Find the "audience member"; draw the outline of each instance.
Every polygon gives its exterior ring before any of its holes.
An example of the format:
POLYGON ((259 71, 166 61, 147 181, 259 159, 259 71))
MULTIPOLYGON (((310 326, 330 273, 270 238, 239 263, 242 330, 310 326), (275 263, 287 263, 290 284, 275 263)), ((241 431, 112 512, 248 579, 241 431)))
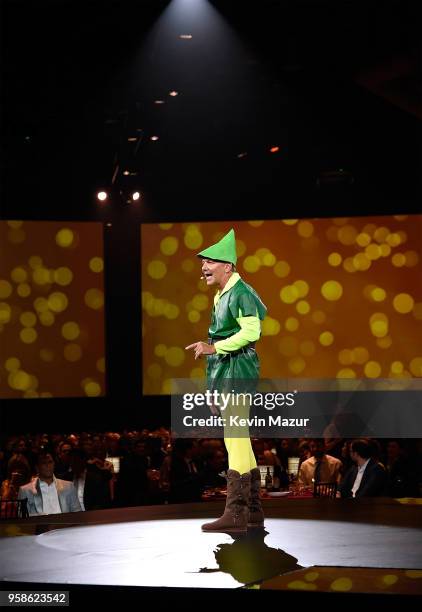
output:
POLYGON ((55 464, 55 472, 58 478, 65 480, 71 480, 68 476, 71 470, 70 461, 70 457, 72 449, 72 445, 65 441, 59 443, 57 450, 57 454, 55 464))
POLYGON ((28 511, 30 516, 42 514, 56 514, 60 513, 81 511, 81 507, 73 483, 60 479, 56 479, 54 472, 54 461, 52 455, 46 452, 40 451, 37 460, 37 468, 38 476, 26 485, 20 487, 18 495, 18 499, 27 499, 28 511))
POLYGON ((310 447, 311 457, 303 462, 300 467, 298 477, 299 483, 305 486, 310 486, 316 483, 340 483, 341 460, 326 454, 325 451, 324 441, 320 439, 315 439, 310 441, 310 447))
POLYGON ((73 481, 82 510, 95 510, 107 508, 111 506, 111 496, 109 482, 111 477, 110 473, 100 469, 95 464, 88 464, 88 459, 83 449, 77 448, 73 448, 70 454, 70 471, 68 480, 73 481))
POLYGON ((340 458, 342 463, 341 471, 341 475, 344 476, 347 472, 354 464, 351 458, 350 453, 350 448, 351 440, 344 440, 342 445, 341 454, 340 458))
POLYGON ((296 455, 295 441, 292 439, 281 439, 276 443, 277 453, 279 460, 283 470, 287 472, 288 468, 288 458, 296 455))
POLYGON ((11 500, 15 500, 18 498, 19 488, 25 485, 31 481, 31 469, 28 461, 23 454, 17 453, 9 459, 7 467, 7 477, 2 483, 0 493, 0 498, 5 501, 11 500))
POLYGON ((147 471, 149 467, 149 457, 147 456, 146 443, 142 440, 137 440, 134 445, 132 452, 121 460, 119 476, 116 485, 115 503, 119 506, 136 506, 148 503, 148 480, 147 471))
POLYGON ((209 453, 204 458, 204 463, 201 474, 202 483, 204 487, 218 487, 222 488, 226 486, 227 483, 223 473, 227 470, 227 460, 225 452, 221 449, 210 449, 209 453))
POLYGON ((386 470, 373 458, 374 446, 368 439, 357 439, 352 441, 350 448, 350 452, 351 458, 356 465, 352 466, 345 475, 339 487, 338 496, 349 498, 382 496, 386 494, 387 486, 386 470))
POLYGON ((299 442, 298 447, 299 462, 299 466, 300 468, 301 464, 312 456, 310 445, 310 441, 307 439, 299 442))
POLYGON ((256 438, 252 440, 252 445, 253 449, 256 459, 258 465, 267 465, 271 466, 280 465, 281 463, 279 459, 275 453, 269 448, 269 444, 262 438, 256 438))
MULTIPOLYGON (((0 492, 5 499, 16 497, 17 491, 30 483, 40 449, 44 455, 54 450, 55 466, 54 470, 57 480, 73 481, 77 484, 83 507, 90 508, 110 507, 110 501, 119 506, 198 500, 204 487, 225 487, 226 481, 220 474, 226 469, 224 445, 222 439, 199 439, 193 444, 186 440, 177 443, 173 450, 169 428, 161 427, 154 430, 145 429, 101 432, 43 433, 10 436, 2 439, 0 451, 0 483, 5 482, 0 492), (70 465, 71 451, 76 448, 85 451, 81 469, 82 477, 77 480, 70 465), (107 451, 119 455, 107 456, 107 451), (117 498, 112 501, 115 488, 117 498), (24 460, 15 462, 17 456, 24 460), (88 495, 94 501, 86 501, 88 495)), ((361 457, 364 461, 357 464, 355 455, 349 453, 350 441, 343 440, 340 452, 343 496, 353 496, 352 489, 354 484, 355 496, 387 494, 394 497, 406 497, 421 496, 422 466, 422 445, 416 440, 406 440, 406 447, 401 440, 391 440, 381 446, 380 441, 368 439, 369 455, 361 457), (358 473, 362 474, 360 487, 356 485, 358 473), (377 489, 384 476, 386 486, 377 489), (384 472, 382 461, 387 468, 384 472)), ((317 471, 318 457, 314 441, 305 439, 255 440, 254 445, 259 465, 274 465, 274 488, 288 486, 286 473, 283 468, 290 457, 300 456, 302 482, 312 483, 312 479, 323 481, 328 479, 324 472, 325 461, 331 465, 331 453, 325 445, 317 471), (305 469, 309 471, 309 478, 304 477, 305 469)), ((328 441, 329 446, 338 448, 340 441, 333 438, 328 441)), ((33 489, 42 499, 41 482, 37 478, 38 488, 33 489)))
POLYGON ((170 503, 185 503, 189 502, 200 501, 202 491, 200 478, 197 467, 193 459, 195 453, 194 444, 191 440, 183 439, 176 439, 172 454, 169 478, 170 489, 169 496, 170 503))
POLYGON ((325 451, 328 455, 336 458, 340 460, 342 459, 342 450, 344 442, 343 438, 327 438, 329 437, 325 438, 324 437, 325 451))

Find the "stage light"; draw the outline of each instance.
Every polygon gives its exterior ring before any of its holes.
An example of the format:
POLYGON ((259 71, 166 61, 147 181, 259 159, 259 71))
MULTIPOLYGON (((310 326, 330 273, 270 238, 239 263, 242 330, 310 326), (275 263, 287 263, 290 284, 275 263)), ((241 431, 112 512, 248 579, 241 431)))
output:
POLYGON ((170 96, 174 97, 178 95, 178 92, 173 90, 174 91, 170 91, 169 94, 170 96))
POLYGON ((138 191, 134 191, 136 192, 133 192, 132 196, 132 200, 135 201, 139 200, 140 198, 140 193, 138 191))
POLYGON ((104 191, 99 191, 97 194, 97 199, 102 202, 104 202, 107 198, 108 196, 106 192, 104 191))
POLYGON ((153 141, 157 141, 159 138, 158 136, 154 135, 153 137, 152 135, 150 139, 153 141))
POLYGON ((180 37, 178 38, 183 39, 192 39, 192 35, 190 34, 182 34, 178 36, 180 37))
POLYGON ((279 147, 277 146, 273 146, 275 147, 271 147, 270 150, 271 153, 275 153, 279 151, 279 147))
POLYGON ((126 169, 123 173, 124 176, 129 176, 130 172, 127 170, 126 169))
POLYGON ((158 105, 163 104, 166 102, 163 100, 158 99, 153 102, 158 105))

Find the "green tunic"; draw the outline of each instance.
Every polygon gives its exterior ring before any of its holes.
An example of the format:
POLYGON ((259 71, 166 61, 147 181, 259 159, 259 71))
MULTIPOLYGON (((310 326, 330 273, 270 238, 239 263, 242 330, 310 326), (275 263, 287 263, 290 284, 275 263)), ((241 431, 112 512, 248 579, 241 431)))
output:
MULTIPOLYGON (((237 318, 250 316, 257 317, 262 321, 266 315, 267 309, 254 289, 240 278, 228 291, 223 292, 217 303, 213 308, 209 330, 209 337, 214 341, 229 337, 237 333, 241 329, 237 318)), ((212 388, 220 387, 224 380, 228 381, 259 378, 259 360, 255 349, 250 346, 246 346, 240 350, 225 354, 216 353, 208 356, 207 363, 207 376, 208 386, 212 388)))

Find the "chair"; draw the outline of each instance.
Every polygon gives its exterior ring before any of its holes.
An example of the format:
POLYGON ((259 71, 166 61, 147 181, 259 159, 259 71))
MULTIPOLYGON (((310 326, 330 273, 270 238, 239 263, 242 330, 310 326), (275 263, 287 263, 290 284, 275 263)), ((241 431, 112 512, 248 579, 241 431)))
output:
POLYGON ((322 497, 332 498, 336 498, 337 487, 337 483, 314 483, 313 497, 317 498, 322 497))
POLYGON ((28 518, 29 516, 27 505, 27 499, 17 500, 6 500, 0 499, 0 519, 4 520, 18 518, 28 518))

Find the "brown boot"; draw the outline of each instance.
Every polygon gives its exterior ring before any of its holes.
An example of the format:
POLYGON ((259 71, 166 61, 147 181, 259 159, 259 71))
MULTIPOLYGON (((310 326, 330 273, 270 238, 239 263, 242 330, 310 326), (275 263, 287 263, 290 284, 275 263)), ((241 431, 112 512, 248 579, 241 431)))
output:
POLYGON ((248 526, 249 528, 258 527, 264 527, 264 515, 260 498, 261 476, 259 468, 255 468, 250 472, 251 476, 250 498, 249 505, 249 513, 248 526))
POLYGON ((202 525, 202 530, 206 532, 246 532, 248 519, 248 507, 250 491, 250 481, 251 477, 250 472, 240 475, 237 471, 229 469, 227 473, 227 497, 225 509, 223 514, 220 518, 213 522, 202 525))

